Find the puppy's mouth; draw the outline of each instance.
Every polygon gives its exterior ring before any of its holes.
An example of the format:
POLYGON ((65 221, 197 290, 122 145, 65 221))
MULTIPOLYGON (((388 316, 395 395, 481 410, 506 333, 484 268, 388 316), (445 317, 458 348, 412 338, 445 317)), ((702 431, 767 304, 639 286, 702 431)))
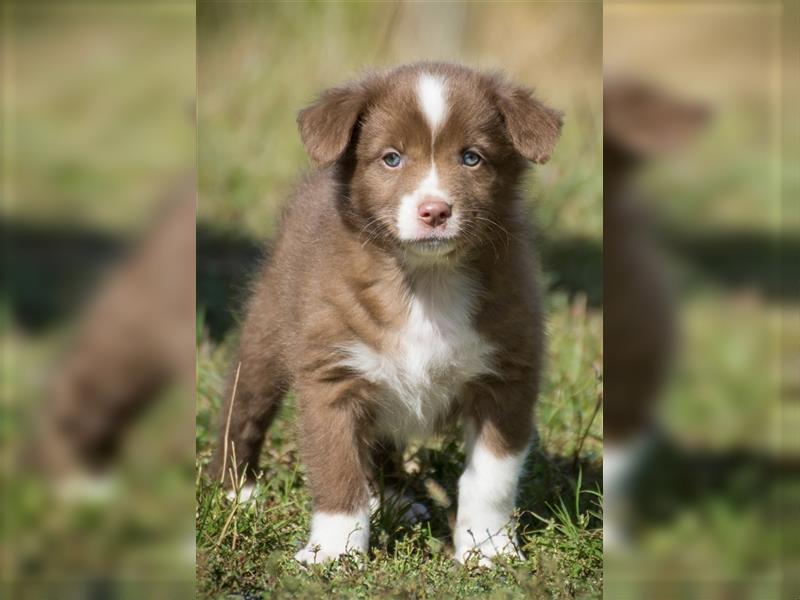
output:
POLYGON ((402 241, 403 247, 412 253, 433 258, 446 256, 454 252, 457 244, 455 236, 427 236, 425 237, 402 241))

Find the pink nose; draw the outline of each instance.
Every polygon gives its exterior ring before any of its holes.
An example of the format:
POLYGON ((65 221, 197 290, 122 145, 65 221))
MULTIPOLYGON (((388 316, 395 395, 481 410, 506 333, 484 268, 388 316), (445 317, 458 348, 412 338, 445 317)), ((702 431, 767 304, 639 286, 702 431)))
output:
POLYGON ((429 198, 426 198, 418 207, 418 215, 419 219, 429 226, 434 228, 445 223, 451 215, 451 208, 449 204, 441 200, 429 198))

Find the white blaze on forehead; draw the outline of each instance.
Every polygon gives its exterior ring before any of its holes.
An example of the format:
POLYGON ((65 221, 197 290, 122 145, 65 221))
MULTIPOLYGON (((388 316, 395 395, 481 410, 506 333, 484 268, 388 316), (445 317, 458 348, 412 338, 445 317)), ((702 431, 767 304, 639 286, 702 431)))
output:
POLYGON ((421 110, 433 132, 440 126, 443 121, 447 111, 447 105, 445 97, 445 84, 443 79, 429 74, 423 74, 419 79, 417 87, 417 96, 421 110))
POLYGON ((424 196, 435 196, 446 200, 447 196, 445 193, 440 187, 439 181, 435 166, 432 161, 431 167, 426 176, 420 183, 418 187, 415 191, 418 194, 424 196))
MULTIPOLYGON (((446 100, 445 78, 424 73, 419 78, 416 90, 420 109, 431 130, 431 146, 430 167, 426 175, 418 183, 416 188, 402 197, 398 209, 397 224, 400 240, 415 240, 430 236, 429 228, 423 225, 418 216, 418 206, 427 198, 435 198, 450 203, 448 193, 440 183, 433 154, 435 133, 445 120, 448 108, 446 100)), ((458 214, 453 214, 445 228, 440 228, 437 234, 452 238, 458 231, 458 214)))

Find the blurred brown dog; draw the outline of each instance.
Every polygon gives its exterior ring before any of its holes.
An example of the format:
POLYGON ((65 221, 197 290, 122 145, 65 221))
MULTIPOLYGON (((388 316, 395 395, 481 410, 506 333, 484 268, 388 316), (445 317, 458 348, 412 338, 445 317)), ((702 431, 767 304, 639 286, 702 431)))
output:
POLYGON ((611 546, 623 538, 624 487, 653 425, 656 400, 668 370, 675 338, 674 313, 672 295, 656 245, 636 189, 636 176, 644 165, 688 144, 704 126, 709 112, 702 106, 678 100, 644 82, 628 79, 608 79, 604 86, 604 480, 604 541, 611 546))
MULTIPOLYGON (((111 464, 130 421, 166 386, 178 382, 188 398, 193 398, 195 359, 195 219, 196 193, 195 174, 191 173, 172 186, 161 203, 159 212, 147 233, 119 263, 111 268, 104 283, 92 298, 80 322, 75 336, 50 380, 38 425, 40 430, 33 461, 56 477, 82 471, 100 474, 111 464)), ((193 448, 193 427, 188 422, 182 447, 193 448)))

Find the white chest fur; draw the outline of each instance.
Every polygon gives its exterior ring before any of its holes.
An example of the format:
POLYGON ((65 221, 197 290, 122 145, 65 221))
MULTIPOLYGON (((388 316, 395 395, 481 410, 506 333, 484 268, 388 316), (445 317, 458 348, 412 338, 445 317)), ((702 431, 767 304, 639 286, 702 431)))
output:
POLYGON ((379 350, 361 342, 352 343, 341 349, 347 354, 343 364, 356 371, 378 387, 380 406, 378 427, 386 434, 401 439, 429 434, 437 418, 443 414, 466 382, 492 370, 493 347, 473 328, 473 316, 477 293, 473 281, 465 274, 453 271, 424 273, 416 278, 409 295, 407 317, 399 328, 387 331, 379 350))

